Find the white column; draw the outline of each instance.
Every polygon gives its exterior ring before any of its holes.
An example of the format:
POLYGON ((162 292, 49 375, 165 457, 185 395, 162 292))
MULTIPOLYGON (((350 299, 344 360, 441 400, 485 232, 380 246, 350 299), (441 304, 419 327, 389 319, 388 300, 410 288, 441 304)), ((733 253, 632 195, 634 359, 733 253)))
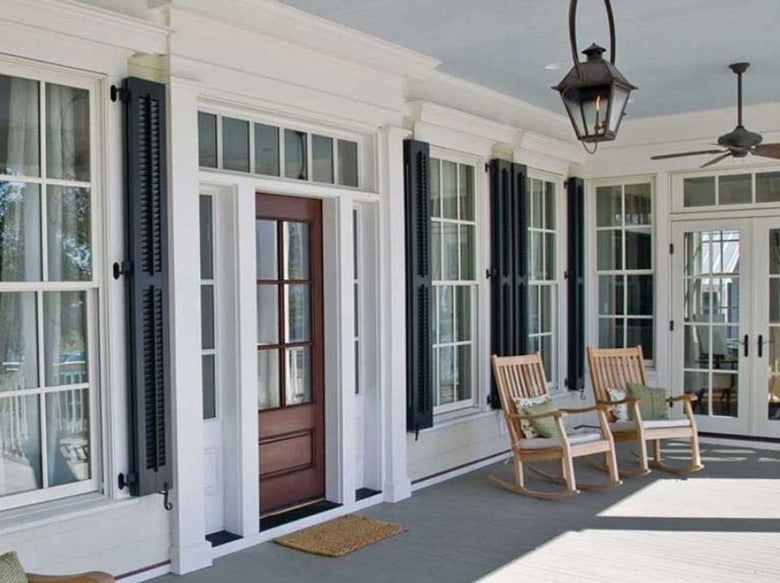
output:
POLYGON ((381 204, 379 225, 380 231, 380 296, 381 387, 382 395, 384 476, 383 491, 385 500, 395 502, 411 497, 411 483, 408 476, 406 432, 406 355, 405 284, 406 279, 405 250, 403 141, 409 132, 397 127, 386 127, 380 131, 379 158, 379 181, 381 204))
POLYGON ((188 81, 171 77, 168 90, 169 150, 169 193, 168 197, 169 251, 171 294, 171 354, 174 484, 173 497, 174 509, 171 515, 171 567, 173 572, 182 574, 211 565, 211 548, 205 537, 202 396, 199 249, 198 241, 199 217, 197 106, 198 86, 188 81))

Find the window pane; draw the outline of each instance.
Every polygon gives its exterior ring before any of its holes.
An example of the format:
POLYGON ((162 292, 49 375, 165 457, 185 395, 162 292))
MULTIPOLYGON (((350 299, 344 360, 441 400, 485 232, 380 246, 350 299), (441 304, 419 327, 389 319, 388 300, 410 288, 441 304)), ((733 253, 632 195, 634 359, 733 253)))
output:
POLYGON ((438 289, 438 318, 439 334, 438 343, 450 343, 455 341, 454 332, 454 321, 455 309, 453 293, 454 286, 440 286, 438 289))
POLYGON ((307 161, 307 133, 286 129, 284 134, 285 152, 285 177, 290 178, 304 180, 308 180, 307 161))
POLYGON ((86 318, 86 292, 77 291, 73 292, 43 292, 45 380, 46 386, 54 386, 84 383, 88 382, 88 352, 86 318))
POLYGON ((89 401, 89 393, 87 389, 79 389, 46 394, 46 432, 48 483, 50 487, 86 480, 90 478, 89 401))
POLYGON ((622 224, 622 217, 623 213, 621 200, 622 192, 621 186, 607 186, 596 188, 597 218, 597 226, 601 227, 612 226, 617 226, 622 224))
POLYGON ((543 277, 548 280, 555 280, 556 278, 555 272, 556 268, 556 260, 555 233, 544 233, 545 251, 545 271, 544 269, 543 277))
POLYGON ((457 347, 457 400, 461 401, 472 399, 472 386, 473 382, 472 369, 472 361, 473 347, 470 345, 462 345, 457 347))
POLYGON ((474 220, 474 167, 467 165, 459 165, 460 179, 459 190, 460 220, 474 220))
POLYGON ((546 285, 540 287, 540 303, 539 307, 540 311, 540 332, 553 332, 554 328, 553 316, 554 290, 552 286, 546 285))
POLYGON ((431 274, 434 281, 442 280, 441 269, 441 262, 442 240, 441 223, 438 221, 431 221, 431 274))
POLYGON ((623 268, 622 261, 622 235, 621 231, 599 231, 597 234, 597 270, 614 270, 623 268))
POLYGON ((297 285, 284 285, 285 299, 285 324, 286 342, 291 343, 304 342, 310 340, 310 294, 309 285, 297 285))
POLYGON ((529 330, 531 334, 539 333, 541 328, 541 316, 539 302, 539 294, 541 286, 535 285, 531 285, 529 288, 529 312, 528 316, 529 324, 529 330))
POLYGON ((39 185, 5 182, 0 182, 0 281, 38 281, 42 279, 41 254, 41 226, 40 189, 39 185))
POLYGON ((540 229, 544 227, 543 219, 544 201, 544 184, 541 180, 532 179, 531 182, 530 203, 531 207, 530 218, 530 226, 533 228, 538 228, 540 229))
POLYGON ((457 286, 456 291, 457 317, 457 341, 465 341, 471 339, 472 309, 472 289, 468 286, 457 286))
POLYGON ((279 368, 280 364, 279 355, 279 350, 276 349, 258 350, 258 409, 266 409, 280 407, 280 395, 279 391, 280 373, 279 368))
POLYGON ((555 188, 555 183, 549 182, 544 182, 545 190, 545 223, 544 225, 546 229, 554 230, 556 227, 556 211, 555 188))
POLYGON ((222 147, 223 169, 244 172, 249 172, 250 167, 249 160, 249 122, 227 117, 222 117, 222 147))
POLYGON ((624 320, 621 318, 616 319, 610 318, 599 318, 599 348, 624 348, 624 320))
POLYGON ((652 269, 652 236, 651 231, 639 231, 627 230, 625 234, 626 252, 625 257, 626 265, 626 269, 652 269))
POLYGON ((769 232, 769 273, 775 275, 780 275, 780 229, 771 229, 769 232))
POLYGON ((200 278, 209 280, 214 278, 213 259, 214 251, 212 205, 212 197, 207 195, 200 195, 200 216, 199 220, 200 226, 200 278))
POLYGON ((530 258, 531 278, 535 280, 543 280, 545 275, 544 264, 544 233, 531 231, 531 254, 530 258))
POLYGON ((37 319, 36 300, 34 291, 21 293, 0 293, 0 392, 38 387, 37 332, 37 319))
POLYGON ((279 136, 279 128, 263 124, 254 123, 255 141, 255 173, 274 176, 279 176, 280 171, 279 136))
POLYGON ((752 176, 749 174, 741 174, 739 175, 728 175, 719 177, 718 192, 718 204, 722 205, 733 204, 750 204, 752 201, 752 176))
POLYGON ((39 115, 39 83, 36 81, 0 75, 0 173, 9 175, 40 176, 39 115))
POLYGON ((258 334, 257 343, 261 345, 273 345, 279 343, 279 321, 278 306, 279 288, 275 285, 266 284, 257 286, 257 330, 258 334))
POLYGON ((652 209, 651 188, 650 184, 646 183, 644 184, 625 185, 625 213, 624 224, 629 225, 650 225, 652 222, 652 209))
POLYGON ((443 257, 442 274, 442 280, 457 280, 459 276, 458 230, 457 225, 449 223, 442 223, 442 230, 443 257))
POLYGON ((556 380, 553 365, 556 362, 553 345, 553 337, 550 335, 545 335, 540 338, 540 342, 539 351, 541 352, 546 380, 550 383, 554 383, 556 380))
POLYGON ((0 470, 0 496, 38 489, 42 487, 41 456, 40 422, 39 399, 37 395, 10 397, 0 399, 0 470))
POLYGON ((780 324, 780 279, 772 278, 769 282, 770 289, 769 294, 770 301, 769 316, 769 320, 771 323, 780 324))
POLYGON ((756 183, 756 203, 780 202, 780 172, 769 172, 767 173, 758 173, 755 175, 756 183))
POLYGON ((91 198, 89 189, 59 186, 48 186, 47 191, 47 222, 48 272, 50 281, 88 281, 92 279, 91 258, 91 198))
POLYGON ((214 289, 213 285, 201 285, 201 347, 204 349, 211 349, 215 347, 214 308, 214 289))
POLYGON ((653 275, 627 275, 627 313, 631 315, 653 315, 654 296, 653 293, 653 275))
POLYGON ((90 125, 89 94, 87 90, 46 83, 46 167, 48 177, 53 178, 86 181, 90 181, 90 125))
POLYGON ((441 217, 441 161, 437 159, 431 158, 430 163, 430 179, 431 181, 429 194, 430 200, 430 212, 432 217, 441 217))
POLYGON ((198 132, 199 154, 199 166, 205 168, 217 168, 217 116, 213 114, 198 112, 198 132))
POLYGON ((334 181, 333 139, 327 137, 316 135, 312 135, 312 152, 313 180, 318 182, 331 183, 335 182, 334 181))
POLYGON ((439 394, 438 405, 444 405, 455 402, 455 351, 454 347, 450 346, 439 349, 439 361, 438 365, 439 375, 439 394))
POLYGON ((624 294, 623 289, 624 275, 608 275, 606 276, 599 276, 599 315, 621 315, 624 313, 623 302, 624 294))
POLYGON ((469 225, 460 225, 460 242, 461 246, 460 259, 461 263, 460 280, 472 280, 475 278, 474 259, 475 252, 474 235, 474 227, 469 225))
POLYGON ((709 357, 710 349, 710 327, 706 325, 684 325, 684 368, 705 369, 710 366, 710 361, 709 357))
POLYGON ((257 279, 263 279, 274 280, 278 279, 278 260, 277 237, 277 222, 272 220, 256 220, 256 263, 257 279))
POLYGON ((709 206, 715 204, 715 176, 708 176, 706 177, 687 178, 683 180, 683 199, 685 207, 709 206))
POLYGON ((458 219, 457 183, 457 164, 449 161, 442 161, 441 178, 442 200, 442 216, 445 218, 458 219))
POLYGON ((284 278, 290 280, 295 280, 308 279, 310 275, 309 264, 309 230, 310 228, 308 223, 298 222, 283 222, 283 229, 284 259, 284 278))
POLYGON ((311 383, 311 376, 310 347, 295 347, 286 350, 286 406, 312 402, 311 383))
POLYGON ((359 187, 358 156, 358 145, 356 142, 344 140, 338 140, 339 185, 354 187, 359 187))
POLYGON ((216 385, 215 362, 215 356, 211 354, 202 356, 202 374, 203 396, 203 419, 212 419, 216 417, 216 385))
POLYGON ((630 347, 640 345, 642 346, 644 359, 650 360, 654 360, 653 341, 653 319, 628 319, 627 321, 627 331, 626 346, 630 347))

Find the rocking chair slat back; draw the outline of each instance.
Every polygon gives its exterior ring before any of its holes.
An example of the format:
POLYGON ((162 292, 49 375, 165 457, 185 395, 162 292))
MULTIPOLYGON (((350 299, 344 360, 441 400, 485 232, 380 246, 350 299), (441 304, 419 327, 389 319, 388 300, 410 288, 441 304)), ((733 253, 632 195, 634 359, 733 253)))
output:
POLYGON ((515 406, 515 399, 522 398, 532 398, 548 394, 547 383, 540 353, 528 355, 500 357, 495 355, 492 356, 492 365, 502 408, 513 443, 524 437, 518 420, 509 417, 513 414, 519 414, 515 406))
POLYGON ((647 379, 642 350, 641 346, 619 349, 602 349, 588 348, 588 358, 594 393, 597 401, 609 401, 608 389, 625 389, 628 382, 646 385, 647 379))

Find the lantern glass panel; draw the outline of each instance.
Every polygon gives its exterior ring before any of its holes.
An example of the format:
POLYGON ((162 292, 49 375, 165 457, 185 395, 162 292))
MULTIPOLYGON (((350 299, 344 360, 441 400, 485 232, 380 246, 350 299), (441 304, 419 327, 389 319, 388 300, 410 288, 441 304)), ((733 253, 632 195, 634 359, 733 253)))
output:
POLYGON ((613 85, 613 91, 612 106, 609 117, 609 123, 608 128, 611 133, 616 133, 628 100, 629 91, 618 85, 613 85))

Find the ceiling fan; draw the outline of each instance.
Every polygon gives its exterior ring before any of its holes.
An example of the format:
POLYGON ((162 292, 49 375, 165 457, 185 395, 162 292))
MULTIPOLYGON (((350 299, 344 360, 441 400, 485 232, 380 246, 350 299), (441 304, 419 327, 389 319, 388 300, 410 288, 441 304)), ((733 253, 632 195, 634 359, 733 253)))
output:
POLYGON ((742 123, 742 76, 749 67, 749 63, 736 63, 729 66, 732 71, 738 75, 738 123, 734 130, 719 137, 716 144, 726 149, 695 151, 652 156, 651 160, 659 160, 680 157, 713 154, 719 154, 715 158, 703 164, 701 168, 713 165, 729 157, 743 158, 750 154, 770 158, 780 159, 780 143, 762 144, 763 137, 759 134, 747 130, 742 123))

